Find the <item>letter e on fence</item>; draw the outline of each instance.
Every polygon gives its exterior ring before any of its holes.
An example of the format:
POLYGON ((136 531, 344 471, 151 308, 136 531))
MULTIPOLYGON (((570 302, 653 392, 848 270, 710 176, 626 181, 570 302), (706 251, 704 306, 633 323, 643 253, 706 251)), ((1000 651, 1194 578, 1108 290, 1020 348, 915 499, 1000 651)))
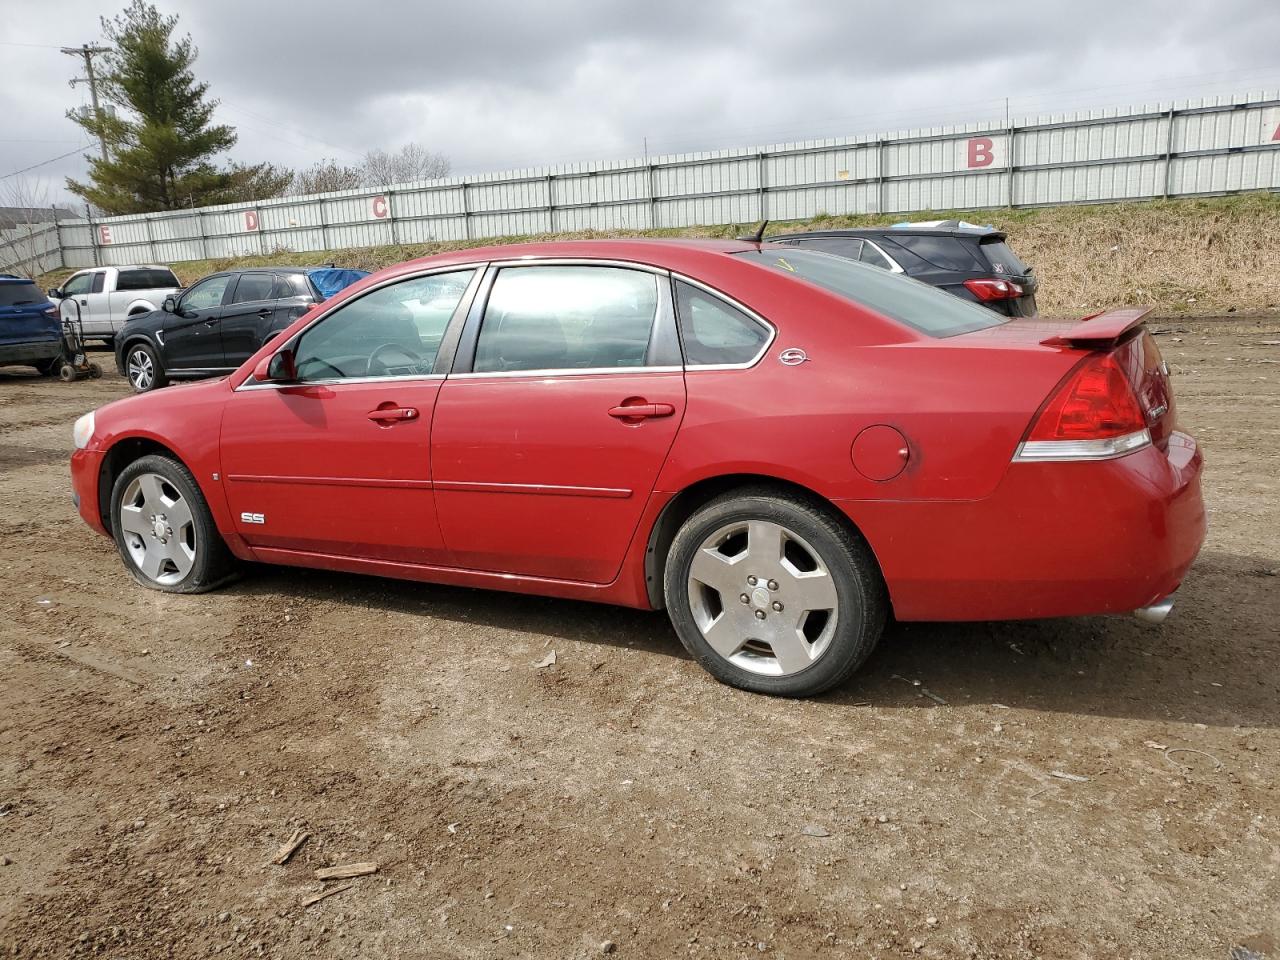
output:
POLYGON ((250 210, 244 212, 245 230, 247 232, 257 231, 259 227, 258 215, 257 211, 250 210))
POLYGON ((990 166, 994 162, 995 156, 993 140, 988 137, 978 137, 967 140, 967 167, 971 169, 990 166))
POLYGON ((389 205, 386 196, 377 196, 372 199, 372 214, 375 218, 382 219, 386 218, 389 213, 389 205))
POLYGON ((99 227, 99 236, 101 245, 110 245, 113 241, 112 234, 110 226, 103 225, 99 227))

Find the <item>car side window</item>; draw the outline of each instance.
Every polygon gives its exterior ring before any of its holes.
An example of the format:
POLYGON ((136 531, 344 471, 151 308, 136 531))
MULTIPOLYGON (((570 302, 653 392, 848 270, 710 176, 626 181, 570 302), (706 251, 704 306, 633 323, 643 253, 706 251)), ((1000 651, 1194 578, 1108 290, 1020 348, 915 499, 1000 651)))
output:
POLYGON ((770 338, 770 331, 759 322, 718 297, 682 281, 677 281, 677 309, 686 365, 748 364, 757 357, 770 338))
POLYGON ((233 278, 230 274, 208 278, 194 285, 182 298, 180 306, 183 310, 192 310, 209 309, 221 305, 226 289, 233 278))
POLYGON ((90 292, 95 274, 89 273, 85 273, 74 276, 63 285, 62 290, 63 294, 68 297, 86 294, 90 292))
POLYGON ((863 263, 891 271, 894 267, 887 257, 876 247, 870 243, 864 243, 861 253, 860 259, 863 263))
POLYGON ((275 275, 264 273, 247 273, 240 276, 230 302, 233 304, 258 301, 271 299, 275 281, 275 275))
POLYGON ((864 244, 861 238, 833 237, 829 238, 822 238, 804 239, 797 241, 797 245, 808 249, 812 249, 855 260, 859 258, 861 250, 864 244))
POLYGON ((477 341, 473 372, 633 368, 644 366, 658 308, 658 278, 654 273, 618 267, 591 266, 535 266, 502 268, 494 281, 477 341))
POLYGON ((376 289, 340 306, 302 334, 294 353, 298 380, 306 381, 392 376, 415 377, 431 373, 447 326, 474 273, 474 268, 413 278, 376 289))
POLYGON ((102 293, 105 285, 105 274, 99 273, 95 273, 92 277, 92 283, 90 292, 95 293, 102 293))

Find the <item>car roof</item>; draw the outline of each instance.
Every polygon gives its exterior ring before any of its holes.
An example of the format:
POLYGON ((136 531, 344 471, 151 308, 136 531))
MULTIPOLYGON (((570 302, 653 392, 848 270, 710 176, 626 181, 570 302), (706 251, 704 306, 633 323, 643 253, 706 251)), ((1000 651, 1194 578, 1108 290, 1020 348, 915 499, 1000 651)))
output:
POLYGON ((4 274, 0 274, 0 283, 11 285, 16 284, 33 284, 36 282, 33 279, 4 274))
POLYGON ((810 231, 771 235, 765 238, 767 241, 800 238, 841 237, 875 237, 899 235, 989 239, 994 238, 1002 240, 1006 237, 1005 233, 992 227, 977 227, 973 226, 961 227, 918 225, 888 225, 880 227, 852 228, 810 231))
MULTIPOLYGON (((388 269, 397 273, 410 273, 425 266, 475 263, 494 260, 576 258, 626 261, 671 269, 690 269, 728 254, 746 252, 760 247, 755 242, 732 240, 668 238, 626 238, 620 239, 567 240, 493 245, 446 252, 412 260, 388 269)), ((380 271, 378 275, 389 275, 388 271, 380 271)))

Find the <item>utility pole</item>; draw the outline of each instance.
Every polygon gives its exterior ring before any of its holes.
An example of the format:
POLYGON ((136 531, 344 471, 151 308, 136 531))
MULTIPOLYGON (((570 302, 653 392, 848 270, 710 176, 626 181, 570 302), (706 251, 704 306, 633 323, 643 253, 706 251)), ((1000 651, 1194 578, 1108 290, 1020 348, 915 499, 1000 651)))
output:
POLYGON ((108 154, 105 138, 101 133, 102 113, 99 103, 97 80, 93 66, 93 56, 110 52, 110 48, 85 44, 80 47, 60 48, 63 54, 82 57, 85 64, 86 76, 75 78, 69 81, 71 88, 81 83, 88 83, 90 90, 91 98, 95 119, 99 125, 99 136, 101 155, 104 162, 108 160, 108 154))

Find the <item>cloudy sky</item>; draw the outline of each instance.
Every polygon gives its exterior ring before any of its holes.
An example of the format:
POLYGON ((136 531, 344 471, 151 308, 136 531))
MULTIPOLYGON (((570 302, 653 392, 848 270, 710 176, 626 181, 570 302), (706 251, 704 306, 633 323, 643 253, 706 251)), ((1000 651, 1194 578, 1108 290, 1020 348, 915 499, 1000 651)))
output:
MULTIPOLYGON (((1004 116, 1006 96, 1013 115, 1280 88, 1280 2, 1264 0, 990 3, 852 0, 550 0, 442 2, 403 0, 281 2, 272 0, 158 0, 161 11, 177 15, 200 49, 196 72, 221 102, 218 118, 239 130, 234 159, 302 167, 326 156, 354 164, 366 150, 417 141, 450 157, 457 174, 581 160, 640 156, 646 143, 651 154, 883 131, 1004 116)), ((67 86, 79 63, 56 49, 101 38, 99 15, 117 12, 125 0, 0 0, 0 176, 72 152, 22 176, 64 201, 63 178, 83 174, 80 131, 63 114, 87 100, 87 90, 67 86)))

